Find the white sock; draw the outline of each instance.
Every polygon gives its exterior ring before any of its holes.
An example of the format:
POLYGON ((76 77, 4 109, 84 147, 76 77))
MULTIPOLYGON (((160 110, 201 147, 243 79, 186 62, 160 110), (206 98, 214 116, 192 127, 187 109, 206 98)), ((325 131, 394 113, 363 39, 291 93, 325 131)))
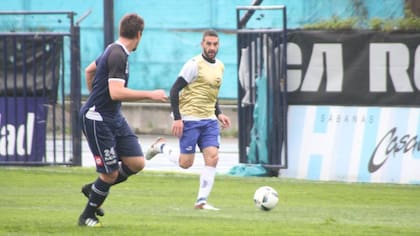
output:
POLYGON ((202 202, 206 202, 209 196, 212 189, 216 173, 216 168, 214 167, 208 166, 204 166, 200 176, 200 183, 197 200, 197 203, 202 202))
POLYGON ((172 162, 177 166, 179 166, 179 154, 173 151, 173 149, 167 144, 165 144, 161 149, 161 151, 164 155, 168 157, 168 159, 172 162))

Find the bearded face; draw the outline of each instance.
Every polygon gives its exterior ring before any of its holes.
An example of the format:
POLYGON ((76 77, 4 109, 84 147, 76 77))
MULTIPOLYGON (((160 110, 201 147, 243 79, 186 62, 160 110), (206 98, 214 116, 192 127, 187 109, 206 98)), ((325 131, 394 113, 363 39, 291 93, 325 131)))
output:
POLYGON ((206 57, 212 60, 214 60, 216 57, 218 51, 219 45, 219 41, 218 37, 212 36, 205 36, 203 40, 201 44, 201 45, 203 49, 203 53, 205 56, 206 57))

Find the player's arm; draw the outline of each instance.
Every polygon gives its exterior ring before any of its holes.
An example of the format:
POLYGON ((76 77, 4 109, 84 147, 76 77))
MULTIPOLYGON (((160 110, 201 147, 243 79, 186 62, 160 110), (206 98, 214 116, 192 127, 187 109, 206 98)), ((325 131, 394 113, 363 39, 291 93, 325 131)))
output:
POLYGON ((184 87, 188 85, 188 84, 183 77, 179 76, 175 82, 172 86, 170 92, 170 98, 171 108, 174 118, 174 120, 181 120, 181 116, 179 108, 179 93, 184 87))
POLYGON ((171 108, 174 119, 174 121, 172 127, 172 134, 177 137, 181 137, 182 136, 183 128, 183 123, 179 108, 179 93, 184 87, 188 85, 188 82, 181 76, 180 75, 172 86, 170 92, 170 98, 171 108))
POLYGON ((136 90, 130 89, 126 87, 125 72, 126 68, 127 58, 123 52, 115 50, 111 52, 109 56, 107 61, 109 70, 108 79, 108 83, 109 93, 112 100, 119 101, 136 101, 140 100, 149 99, 164 102, 167 100, 167 97, 164 90, 158 89, 160 90, 145 91, 147 90, 136 90))
POLYGON ((227 128, 231 126, 231 123, 229 117, 223 114, 221 110, 217 99, 215 106, 215 114, 218 119, 221 123, 223 128, 227 128))
POLYGON ((179 109, 179 92, 185 87, 192 81, 195 79, 198 74, 198 67, 197 62, 193 60, 188 60, 183 66, 176 80, 172 86, 170 91, 170 95, 171 107, 174 118, 174 120, 181 120, 181 117, 179 109))
POLYGON ((215 107, 215 114, 217 118, 218 116, 218 115, 222 113, 222 112, 219 105, 218 100, 216 100, 215 107))
POLYGON ((93 79, 95 75, 96 71, 96 62, 94 61, 88 65, 85 69, 85 72, 86 84, 89 91, 90 92, 92 91, 92 87, 93 79))
POLYGON ((109 78, 108 81, 109 90, 110 96, 112 100, 121 101, 136 101, 140 100, 149 99, 163 102, 167 101, 167 97, 164 90, 161 89, 148 91, 144 90, 136 90, 130 89, 125 87, 125 80, 123 79, 113 78, 109 78))

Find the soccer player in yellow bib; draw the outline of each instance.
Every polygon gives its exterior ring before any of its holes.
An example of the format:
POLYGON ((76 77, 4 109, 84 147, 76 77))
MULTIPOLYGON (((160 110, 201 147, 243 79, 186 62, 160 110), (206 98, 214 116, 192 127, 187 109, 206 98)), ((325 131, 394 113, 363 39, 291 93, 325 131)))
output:
POLYGON ((231 124, 229 117, 223 114, 220 109, 218 102, 218 93, 223 80, 224 64, 216 58, 219 46, 219 38, 217 32, 212 30, 208 30, 203 33, 201 44, 202 53, 192 58, 185 63, 170 91, 170 98, 172 113, 174 120, 172 127, 172 134, 179 138, 179 145, 180 153, 175 153, 166 143, 164 138, 158 138, 154 144, 150 147, 146 154, 146 159, 150 160, 159 153, 164 153, 173 162, 182 168, 186 169, 193 166, 196 150, 197 145, 203 154, 205 165, 201 173, 199 189, 197 199, 194 205, 194 209, 219 210, 219 209, 208 204, 207 200, 212 190, 219 156, 218 152, 220 135, 219 121, 221 124, 222 128, 229 128, 231 124))

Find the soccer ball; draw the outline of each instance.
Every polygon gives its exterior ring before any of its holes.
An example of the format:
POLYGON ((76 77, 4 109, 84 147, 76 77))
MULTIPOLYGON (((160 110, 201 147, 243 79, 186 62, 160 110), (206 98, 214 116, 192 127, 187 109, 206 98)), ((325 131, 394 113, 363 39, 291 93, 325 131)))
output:
POLYGON ((259 188, 255 191, 254 198, 254 202, 256 206, 257 207, 262 210, 267 211, 268 211, 274 208, 277 204, 279 199, 278 198, 278 194, 276 190, 269 186, 263 186, 259 188))

